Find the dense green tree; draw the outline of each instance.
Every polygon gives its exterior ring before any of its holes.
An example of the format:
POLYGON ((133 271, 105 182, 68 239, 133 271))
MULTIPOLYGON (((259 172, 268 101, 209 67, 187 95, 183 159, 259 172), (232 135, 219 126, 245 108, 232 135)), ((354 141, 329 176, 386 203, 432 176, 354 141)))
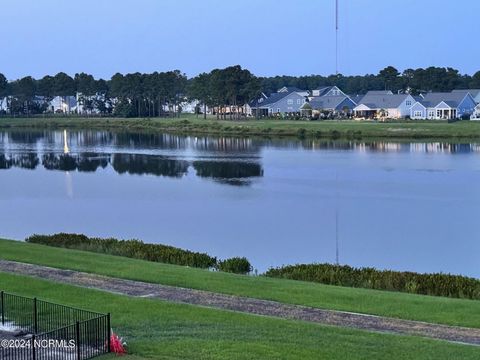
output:
POLYGON ((7 95, 8 86, 8 82, 5 76, 1 73, 0 74, 0 97, 3 97, 7 95))

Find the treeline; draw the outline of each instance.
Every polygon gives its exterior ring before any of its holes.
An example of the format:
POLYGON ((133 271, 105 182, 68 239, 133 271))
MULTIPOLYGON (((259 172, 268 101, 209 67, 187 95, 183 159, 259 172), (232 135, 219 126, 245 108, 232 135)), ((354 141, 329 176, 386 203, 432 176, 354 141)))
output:
POLYGON ((480 88, 480 70, 473 75, 460 74, 458 70, 451 68, 432 67, 406 70, 401 73, 392 66, 387 67, 376 74, 357 76, 332 75, 328 76, 314 75, 296 77, 292 76, 257 77, 248 70, 237 65, 221 69, 216 69, 189 79, 179 70, 146 74, 136 73, 124 75, 117 73, 108 80, 96 79, 91 75, 83 73, 75 74, 74 78, 62 72, 52 76, 48 75, 38 80, 28 76, 10 82, 0 72, 0 99, 11 96, 9 106, 10 114, 38 114, 46 111, 45 103, 35 97, 39 96, 48 101, 57 96, 67 97, 79 93, 83 94, 86 107, 94 107, 101 113, 124 117, 143 117, 173 115, 181 111, 180 103, 194 99, 201 101, 196 113, 206 113, 206 107, 215 108, 218 117, 225 117, 227 112, 231 118, 240 116, 243 106, 263 92, 267 95, 276 91, 283 86, 291 86, 306 90, 311 90, 319 87, 336 85, 349 95, 362 94, 370 90, 378 90, 407 91, 413 94, 429 91, 450 91, 454 89, 480 88), (90 99, 99 93, 103 96, 90 99))
POLYGON ((329 285, 404 292, 408 293, 456 298, 462 298, 480 300, 480 280, 462 276, 438 273, 434 274, 423 274, 411 272, 404 272, 384 270, 379 270, 372 268, 358 268, 329 264, 302 264, 269 269, 265 275, 269 277, 315 282, 329 285))
POLYGON ((369 74, 361 76, 354 76, 332 75, 328 76, 314 75, 296 77, 290 76, 280 76, 265 78, 261 78, 262 90, 267 93, 273 92, 284 86, 291 86, 303 89, 310 90, 324 86, 337 86, 347 94, 353 95, 364 94, 368 91, 373 90, 392 90, 395 94, 399 91, 415 94, 422 92, 434 91, 437 92, 450 91, 455 89, 480 88, 480 71, 476 72, 473 76, 462 74, 457 70, 452 68, 434 67, 411 69, 407 69, 401 73, 394 67, 388 66, 377 74, 369 74))

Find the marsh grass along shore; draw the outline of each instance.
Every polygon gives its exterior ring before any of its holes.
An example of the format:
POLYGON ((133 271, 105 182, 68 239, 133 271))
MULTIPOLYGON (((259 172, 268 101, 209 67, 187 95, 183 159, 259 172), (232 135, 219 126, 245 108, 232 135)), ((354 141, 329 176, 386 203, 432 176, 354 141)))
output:
POLYGON ((161 132, 189 135, 205 135, 255 137, 286 137, 309 138, 348 139, 387 139, 410 140, 451 140, 474 141, 480 139, 480 122, 468 121, 461 121, 450 123, 443 121, 406 121, 378 122, 356 121, 304 121, 264 119, 260 120, 251 119, 247 120, 218 120, 211 118, 205 120, 195 116, 186 114, 178 118, 98 118, 62 117, 4 118, 0 118, 0 129, 8 130, 23 129, 62 129, 161 132))

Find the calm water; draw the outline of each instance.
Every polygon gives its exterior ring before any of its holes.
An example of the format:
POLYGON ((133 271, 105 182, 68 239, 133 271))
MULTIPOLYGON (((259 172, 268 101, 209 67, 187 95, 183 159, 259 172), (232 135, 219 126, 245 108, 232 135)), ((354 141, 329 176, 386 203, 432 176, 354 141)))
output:
POLYGON ((341 143, 314 141, 267 141, 243 139, 182 137, 166 135, 117 134, 106 132, 56 132, 0 132, 0 237, 22 239, 33 233, 75 232, 104 237, 135 238, 206 252, 220 257, 247 256, 261 272, 271 266, 304 262, 334 262, 336 254, 336 217, 338 221, 338 246, 340 262, 349 265, 419 271, 443 271, 480 277, 480 144, 414 143, 341 143))

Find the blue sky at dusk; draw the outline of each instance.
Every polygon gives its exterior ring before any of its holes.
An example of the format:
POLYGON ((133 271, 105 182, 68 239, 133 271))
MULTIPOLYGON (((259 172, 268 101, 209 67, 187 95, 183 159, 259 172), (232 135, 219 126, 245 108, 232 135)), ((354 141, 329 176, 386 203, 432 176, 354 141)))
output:
MULTIPOLYGON (((110 78, 116 72, 148 72, 180 69, 190 76, 218 67, 239 64, 260 76, 286 75, 331 74, 335 72, 335 0, 245 0, 241 1, 215 0, 80 0, 17 0, 2 2, 0 25, 2 37, 0 56, 0 72, 13 79, 27 75, 38 77, 63 71, 72 74, 83 71, 98 77, 110 78)), ((339 69, 344 75, 374 73, 390 64, 400 69, 434 66, 451 66, 471 75, 480 69, 478 46, 480 0, 440 0, 340 0, 339 69)))

